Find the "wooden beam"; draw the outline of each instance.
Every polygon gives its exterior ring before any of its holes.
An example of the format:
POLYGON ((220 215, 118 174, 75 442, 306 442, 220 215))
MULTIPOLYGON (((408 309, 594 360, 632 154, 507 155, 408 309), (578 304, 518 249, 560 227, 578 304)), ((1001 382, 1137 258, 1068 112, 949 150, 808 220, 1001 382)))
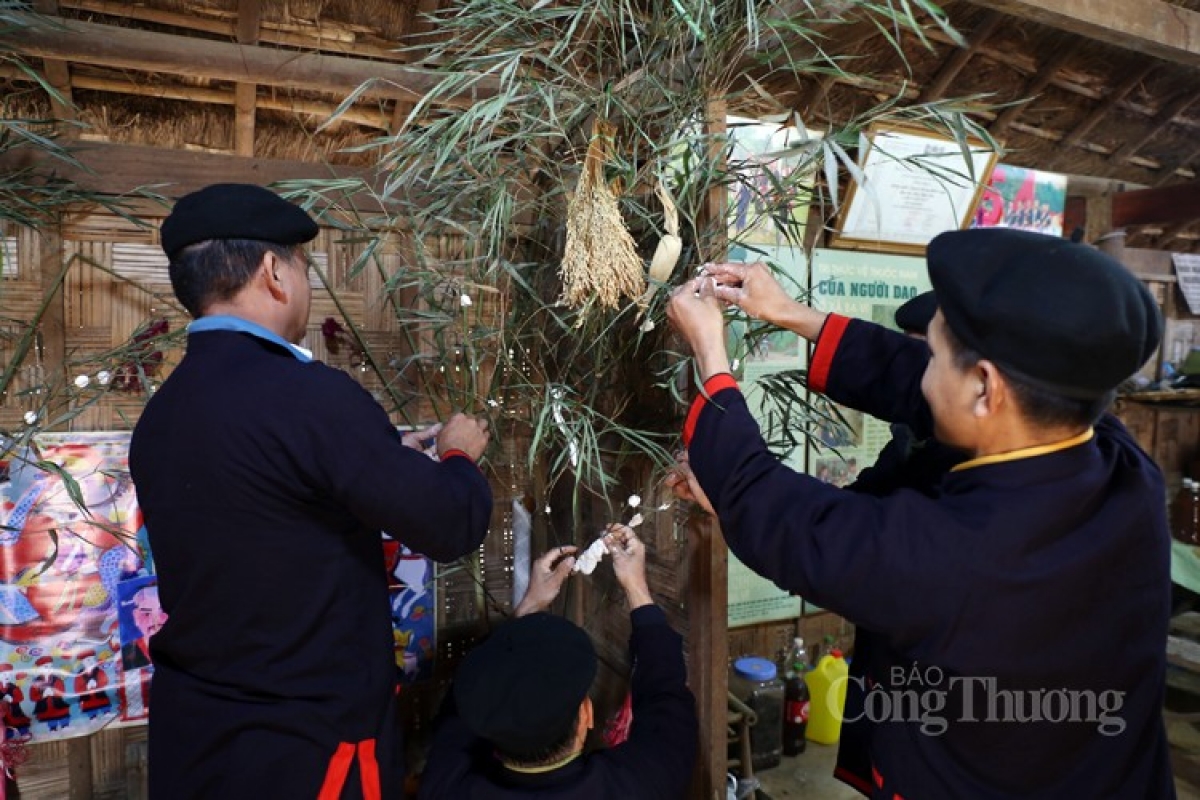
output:
MULTIPOLYGON (((120 0, 60 0, 61 7, 121 18, 216 34, 223 37, 235 38, 237 34, 236 20, 228 17, 222 18, 175 12, 149 7, 120 0)), ((263 21, 260 31, 260 41, 308 50, 339 53, 396 62, 405 60, 390 47, 363 40, 359 37, 348 38, 330 35, 328 30, 319 28, 311 34, 294 31, 279 23, 263 21)), ((205 10, 211 13, 221 13, 217 8, 211 7, 205 10)))
MULTIPOLYGON (((0 28, 0 44, 19 54, 60 59, 117 68, 166 73, 346 95, 369 81, 373 82, 363 95, 417 101, 440 83, 440 76, 430 71, 399 65, 344 57, 296 52, 75 21, 62 20, 52 28, 31 15, 11 14, 17 22, 0 28)), ((463 105, 494 94, 500 84, 493 76, 480 76, 472 88, 451 99, 451 105, 463 105)))
POLYGON ((687 524, 688 577, 686 598, 689 624, 687 640, 689 684, 696 698, 700 729, 700 749, 691 797, 714 798, 722 791, 727 767, 728 671, 728 590, 727 586, 728 552, 715 517, 697 512, 692 513, 687 524))
MULTIPOLYGON (((713 516, 692 511, 687 523, 687 543, 688 572, 686 594, 688 617, 687 641, 689 682, 697 701, 701 744, 691 797, 714 798, 724 794, 724 778, 727 769, 728 673, 728 551, 716 520, 713 516)), ((714 238, 702 243, 701 254, 706 260, 724 255, 726 244, 724 219, 727 199, 723 187, 713 187, 705 199, 701 222, 703 228, 713 232, 714 238)), ((710 135, 710 155, 717 164, 723 157, 719 143, 725 136, 727 108, 723 100, 711 100, 706 111, 706 133, 710 135)))
MULTIPOLYGON (((38 326, 40 336, 34 345, 41 352, 27 356, 27 364, 33 364, 37 358, 45 369, 46 380, 51 386, 60 381, 63 386, 67 379, 66 305, 63 283, 60 279, 67 257, 62 235, 61 216, 56 214, 56 220, 38 230, 38 248, 36 262, 37 277, 42 296, 46 299, 47 306, 38 326)), ((55 398, 52 393, 49 407, 45 409, 46 417, 44 423, 56 418, 64 411, 65 397, 55 398)))
MULTIPOLYGON (((1074 41, 1056 49, 1053 55, 1040 67, 1036 77, 1021 90, 1020 94, 1031 99, 1036 98, 1050 85, 1060 68, 1079 51, 1083 40, 1076 38, 1074 41)), ((993 136, 1001 136, 1028 106, 1025 102, 1007 107, 987 129, 993 136)))
POLYGON ((71 152, 83 167, 75 167, 28 148, 18 148, 0 155, 0 171, 30 168, 74 182, 80 189, 114 195, 125 195, 143 187, 170 198, 175 198, 213 183, 228 182, 247 182, 266 184, 284 181, 323 178, 361 178, 378 191, 382 182, 374 171, 297 161, 245 157, 122 144, 90 143, 74 147, 71 152))
POLYGON ((1169 226, 1163 229, 1157 240, 1156 244, 1161 248, 1166 249, 1186 231, 1194 227, 1200 222, 1200 218, 1187 221, 1182 221, 1169 226))
MULTIPOLYGON (((433 20, 429 17, 440 9, 440 0, 419 0, 412 7, 411 13, 405 33, 400 37, 399 49, 408 49, 415 48, 423 44, 433 44, 428 34, 433 29, 433 20)), ((415 107, 415 103, 403 100, 395 100, 388 132, 394 137, 400 133, 405 122, 415 107)))
POLYGON ((1117 193, 1112 196, 1112 228, 1123 228, 1131 225, 1152 224, 1169 224, 1200 220, 1200 181, 1195 181, 1155 188, 1129 191, 1117 193))
POLYGON ((1173 180, 1178 172, 1186 169, 1193 163, 1200 160, 1200 147, 1197 147, 1188 154, 1177 160, 1173 166, 1164 166, 1163 173, 1160 179, 1156 182, 1155 186, 1162 186, 1168 184, 1173 180))
POLYGON ((253 156, 255 149, 256 98, 257 88, 255 84, 247 83, 238 83, 235 88, 235 142, 234 151, 241 156, 253 156))
POLYGON ((445 37, 445 34, 439 35, 434 33, 434 22, 431 16, 437 13, 441 7, 441 0, 418 0, 413 5, 411 20, 408 31, 403 38, 403 47, 414 47, 424 44, 431 44, 445 37))
MULTIPOLYGON (((73 122, 77 118, 72 96, 69 64, 62 60, 46 58, 43 62, 44 78, 58 96, 50 95, 51 110, 55 119, 73 122)), ((57 0, 34 0, 33 7, 38 14, 50 16, 59 14, 59 6, 57 0)), ((78 127, 67 124, 61 132, 71 139, 78 134, 78 127)))
MULTIPOLYGON (((62 60, 45 58, 43 62, 44 76, 47 83, 52 87, 59 97, 49 96, 53 116, 57 119, 69 121, 74 121, 77 117, 72 92, 71 76, 68 63, 62 60)), ((68 130, 73 127, 68 125, 68 130)))
POLYGON ((1155 70, 1158 65, 1154 63, 1148 63, 1141 69, 1133 72, 1123 81, 1099 104, 1095 107, 1088 117, 1073 129, 1063 138, 1062 143, 1066 148, 1078 146, 1084 137, 1114 108, 1120 103, 1155 70))
MULTIPOLYGON (((235 153, 244 156, 253 156, 255 149, 255 132, 257 85, 253 83, 239 82, 235 90, 235 153)), ((261 6, 259 0, 238 0, 237 40, 240 45, 257 45, 261 20, 261 6)))
POLYGON ((998 10, 1052 27, 1165 60, 1200 68, 1200 13, 1160 0, 970 0, 975 4, 998 10))
POLYGON ((1182 91, 1166 106, 1155 117, 1151 129, 1140 138, 1127 142, 1109 157, 1115 167, 1119 167, 1121 162, 1133 155, 1162 131, 1171 125, 1174 119, 1186 110, 1200 98, 1200 94, 1194 89, 1182 91))
MULTIPOLYGON (((227 90, 188 86, 180 84, 147 85, 124 78, 113 78, 76 73, 72 80, 75 89, 98 91, 230 106, 236 105, 235 93, 227 90)), ((256 104, 260 108, 298 114, 306 114, 328 120, 337 108, 336 104, 282 96, 257 97, 256 104)), ((381 111, 365 106, 352 106, 339 116, 339 122, 350 123, 388 131, 389 117, 381 111)), ((30 81, 29 76, 16 68, 0 65, 0 78, 21 81, 30 81)))
POLYGON ((980 23, 969 35, 967 48, 958 48, 951 57, 944 62, 938 73, 930 82, 920 96, 919 102, 929 102, 941 99, 950 85, 972 57, 977 53, 979 48, 995 31, 1005 16, 996 12, 988 12, 980 23))
POLYGON ((261 22, 261 5, 259 0, 239 0, 237 15, 237 41, 241 44, 255 44, 259 42, 261 22))

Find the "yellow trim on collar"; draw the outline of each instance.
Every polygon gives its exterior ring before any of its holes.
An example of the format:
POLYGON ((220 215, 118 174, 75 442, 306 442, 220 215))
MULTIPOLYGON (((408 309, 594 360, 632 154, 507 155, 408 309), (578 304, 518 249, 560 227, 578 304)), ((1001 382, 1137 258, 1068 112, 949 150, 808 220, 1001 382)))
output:
POLYGON ((556 770, 568 764, 579 757, 583 751, 579 751, 561 760, 548 765, 533 767, 521 767, 502 762, 507 770, 525 774, 537 774, 544 773, 556 770))
POLYGON ((966 461, 953 467, 950 471, 959 471, 979 466, 1034 457, 1055 452, 1086 443, 1094 437, 1094 429, 1091 427, 1076 436, 1058 442, 989 455, 966 461))

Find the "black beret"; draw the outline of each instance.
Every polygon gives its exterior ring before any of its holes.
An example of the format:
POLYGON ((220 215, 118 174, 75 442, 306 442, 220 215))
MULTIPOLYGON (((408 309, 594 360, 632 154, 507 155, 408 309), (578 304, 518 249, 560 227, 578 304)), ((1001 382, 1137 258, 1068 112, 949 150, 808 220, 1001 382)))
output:
POLYGON ((894 313, 894 318, 897 325, 903 332, 926 335, 929 324, 937 310, 937 301, 934 292, 928 291, 917 295, 898 307, 894 313))
POLYGON ((247 239, 290 245, 305 243, 316 237, 319 227, 305 211, 269 190, 256 184, 213 184, 181 197, 161 226, 161 239, 164 252, 172 259, 184 246, 211 239, 247 239))
POLYGON ((577 718, 578 709, 589 691, 597 670, 597 660, 590 638, 582 629, 563 618, 542 613, 520 617, 504 625, 469 653, 458 668, 454 684, 455 700, 461 717, 473 732, 504 750, 530 752, 550 746, 564 738, 577 718))
POLYGON ((927 247, 928 267, 937 302, 952 333, 963 344, 1014 376, 1064 396, 1082 399, 1099 398, 1133 374, 1146 362, 1161 340, 1162 320, 1156 301, 1136 277, 1114 259, 1090 246, 1051 236, 1006 228, 954 231, 938 235, 927 247))

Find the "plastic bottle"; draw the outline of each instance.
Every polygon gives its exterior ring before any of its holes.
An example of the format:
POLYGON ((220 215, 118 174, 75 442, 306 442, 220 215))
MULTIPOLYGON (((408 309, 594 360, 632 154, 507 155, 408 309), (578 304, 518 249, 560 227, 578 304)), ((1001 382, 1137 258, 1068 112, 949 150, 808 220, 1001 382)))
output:
POLYGON ((848 679, 848 666, 840 650, 835 649, 820 658, 816 667, 805 675, 811 699, 806 735, 808 739, 821 744, 833 744, 839 739, 848 679))
POLYGON ((1195 545, 1200 544, 1200 482, 1184 477, 1180 489, 1174 499, 1171 509, 1171 531, 1174 538, 1185 543, 1195 545))
POLYGON ((785 659, 784 702, 784 713, 782 739, 782 751, 784 755, 794 756, 804 752, 806 745, 806 731, 810 707, 809 692, 804 677, 809 668, 807 656, 802 638, 796 637, 785 659))
POLYGON ((745 657, 735 660, 729 682, 729 690, 756 713, 758 721, 751 730, 751 751, 752 767, 756 771, 776 766, 780 763, 782 754, 782 729, 784 684, 778 677, 775 664, 768 659, 755 657, 745 657))

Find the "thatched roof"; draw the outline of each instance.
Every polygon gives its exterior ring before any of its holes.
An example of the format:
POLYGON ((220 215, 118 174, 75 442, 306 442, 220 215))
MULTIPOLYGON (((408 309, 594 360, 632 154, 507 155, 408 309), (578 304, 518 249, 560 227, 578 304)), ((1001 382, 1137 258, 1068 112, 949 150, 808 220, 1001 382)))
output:
MULTIPOLYGON (((43 0, 37 5, 73 25, 38 38, 23 33, 6 41, 74 102, 75 111, 56 109, 45 92, 13 93, 32 86, 17 69, 0 64, 0 91, 9 95, 5 116, 73 115, 85 124, 86 139, 186 150, 353 166, 372 164, 373 155, 350 150, 398 128, 426 85, 409 64, 421 54, 412 48, 438 33, 425 15, 449 3, 444 0, 285 0, 151 0, 135 3, 104 0, 43 0), (382 78, 335 122, 321 127, 359 81, 382 78), (178 45, 185 40, 201 49, 185 52, 178 45)), ((976 116, 1007 149, 1004 162, 1099 180, 1086 185, 1114 191, 1200 182, 1200 46, 1200 0, 1129 0, 1120 19, 1096 22, 1084 0, 1004 0, 988 3, 954 0, 946 5, 950 20, 966 41, 965 49, 935 25, 927 26, 925 41, 903 32, 903 56, 885 43, 891 32, 854 19, 823 29, 821 46, 845 59, 858 79, 815 74, 798 79, 761 69, 758 78, 774 99, 765 110, 761 91, 746 91, 744 111, 781 110, 781 100, 816 129, 898 96, 914 101, 975 95, 1001 109, 976 116)), ((1132 219, 1130 245, 1190 251, 1200 239, 1200 199, 1186 212, 1176 203, 1173 219, 1132 219)))

